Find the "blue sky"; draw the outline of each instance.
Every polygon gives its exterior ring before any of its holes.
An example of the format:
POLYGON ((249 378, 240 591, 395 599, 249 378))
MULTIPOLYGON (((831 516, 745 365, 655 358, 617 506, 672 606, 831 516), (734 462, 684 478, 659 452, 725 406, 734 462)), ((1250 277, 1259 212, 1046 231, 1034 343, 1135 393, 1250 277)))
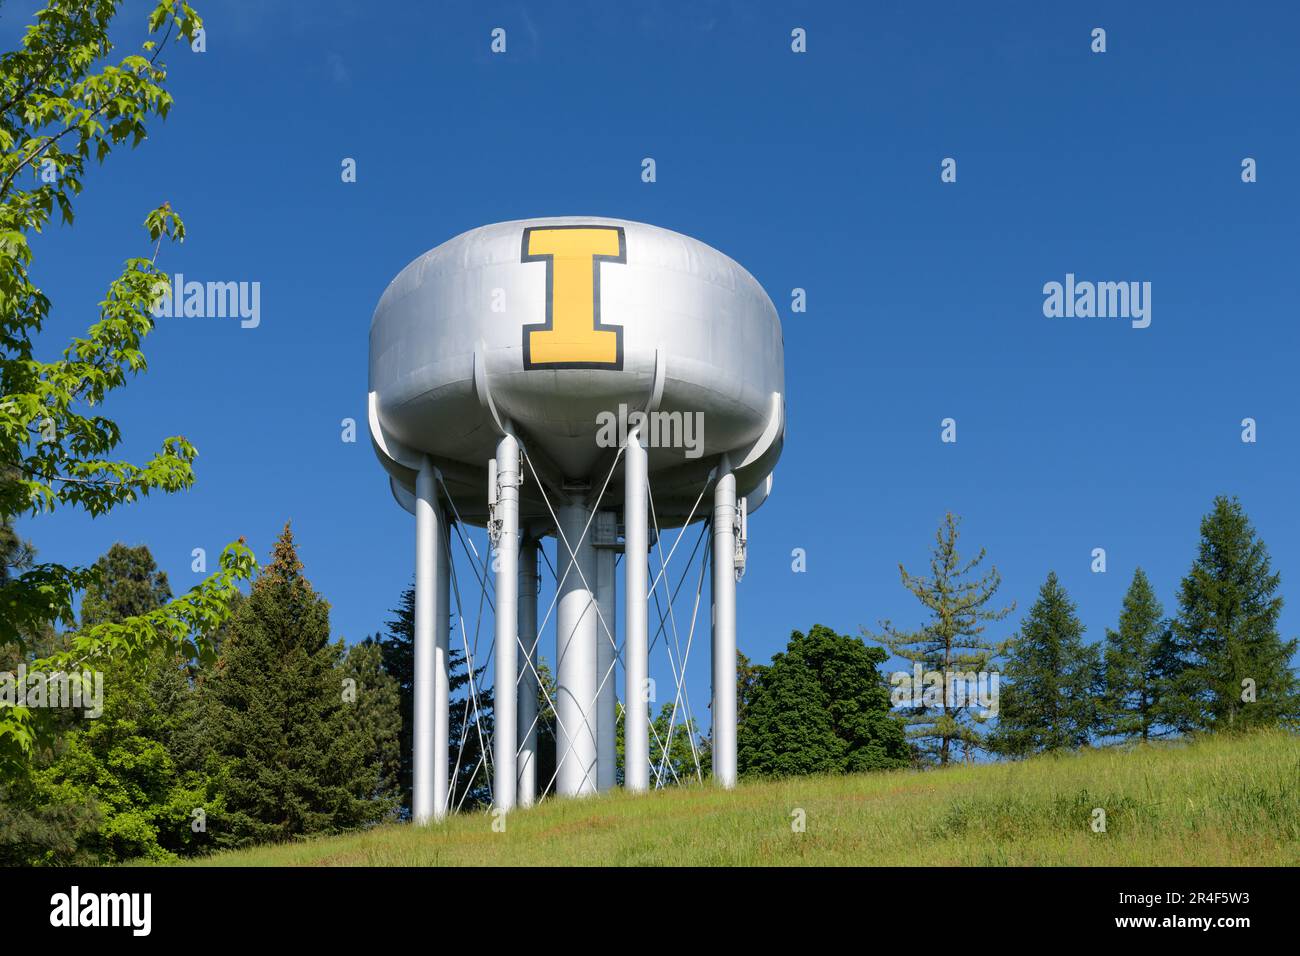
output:
MULTIPOLYGON (((283 523, 291 518, 309 577, 331 603, 334 631, 352 641, 380 628, 412 572, 413 520, 394 504, 364 434, 368 320, 389 278, 420 253, 475 225, 531 216, 606 215, 655 223, 699 238, 738 260, 766 287, 784 321, 789 425, 773 496, 751 523, 750 566, 739 592, 740 649, 762 661, 815 622, 852 633, 883 618, 919 625, 922 610, 898 582, 898 562, 920 572, 944 511, 962 514, 966 548, 986 547, 1019 611, 991 636, 1009 636, 1051 568, 1070 591, 1093 640, 1114 622, 1135 565, 1146 568, 1168 610, 1195 552, 1199 520, 1217 493, 1238 494, 1282 572, 1286 636, 1300 625, 1300 539, 1294 495, 1299 450, 1295 394, 1297 237, 1296 8, 1285 4, 653 3, 445 3, 375 4, 206 2, 207 51, 170 50, 174 112, 137 151, 119 153, 89 176, 74 229, 54 228, 37 243, 39 281, 55 303, 46 343, 52 350, 85 326, 124 258, 144 252, 143 215, 166 199, 184 215, 190 238, 162 253, 163 268, 195 279, 262 283, 260 328, 217 319, 163 320, 146 347, 152 368, 109 403, 135 459, 180 432, 200 448, 197 487, 92 520, 70 511, 21 524, 45 560, 87 564, 116 540, 148 544, 178 590, 194 582, 189 553, 246 535, 262 560, 283 523), (1073 272, 1081 279, 1152 282, 1152 323, 1043 317, 1043 285, 1073 272), (343 417, 363 425, 357 444, 339 441, 343 417), (508 53, 488 53, 492 28, 507 29, 508 53), (957 419, 958 443, 940 443, 940 419, 957 419), (790 314, 791 288, 807 289, 808 312, 790 314), (1089 572, 1093 547, 1107 549, 1108 573, 1089 572), (942 158, 958 160, 958 182, 940 183, 942 158), (1107 53, 1090 53, 1090 30, 1107 29, 1107 53), (807 29, 808 53, 790 52, 792 28, 807 29), (340 182, 342 158, 357 159, 358 183, 340 182), (1258 183, 1241 183, 1242 158, 1258 160, 1258 183), (1258 420, 1258 443, 1240 441, 1243 417, 1258 420), (794 547, 807 549, 807 573, 791 573, 794 547), (658 182, 640 181, 645 156, 656 158, 658 182)), ((131 1, 120 19, 120 53, 134 52, 148 8, 131 1)), ((690 690, 700 716, 708 689, 707 639, 696 647, 690 690)), ((12 47, 33 4, 6 3, 0 31, 12 47)))

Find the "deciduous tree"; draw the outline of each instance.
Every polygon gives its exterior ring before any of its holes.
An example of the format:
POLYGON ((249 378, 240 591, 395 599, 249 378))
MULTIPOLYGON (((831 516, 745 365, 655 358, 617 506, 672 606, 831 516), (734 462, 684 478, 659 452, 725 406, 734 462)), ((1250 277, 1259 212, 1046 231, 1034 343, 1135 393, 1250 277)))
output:
POLYGON ((885 651, 817 624, 808 633, 794 632, 785 652, 775 655, 771 664, 761 671, 746 711, 746 721, 738 732, 738 770, 744 775, 781 776, 816 773, 840 773, 900 767, 909 764, 910 755, 902 722, 891 711, 889 688, 878 668, 888 658, 885 651))
MULTIPOLYGON (((97 516, 156 492, 171 493, 191 487, 196 449, 182 436, 167 437, 146 464, 136 464, 113 457, 123 437, 117 423, 97 412, 109 395, 147 367, 142 344, 154 325, 151 309, 164 274, 157 263, 162 240, 182 241, 185 225, 167 202, 144 217, 152 252, 131 257, 98 306, 98 319, 51 360, 37 359, 38 340, 51 311, 51 298, 34 279, 31 237, 45 230, 56 210, 63 224, 73 223, 75 197, 84 189, 89 163, 103 163, 116 147, 142 143, 152 120, 165 118, 172 104, 161 54, 170 39, 190 40, 201 22, 184 0, 159 0, 148 19, 148 38, 139 51, 111 63, 110 27, 119 6, 117 0, 47 0, 16 49, 0 54, 0 521, 70 506, 97 516)), ((241 542, 223 550, 219 571, 188 593, 144 615, 80 628, 57 653, 31 662, 32 669, 47 673, 79 670, 87 661, 143 655, 165 643, 192 657, 208 651, 202 637, 222 623, 237 584, 252 574, 253 556, 241 542)), ((25 655, 29 640, 52 624, 73 628, 75 595, 94 585, 94 570, 43 562, 0 579, 0 647, 15 646, 25 655)), ((1 707, 0 712, 0 765, 31 760, 42 726, 28 707, 1 707)))

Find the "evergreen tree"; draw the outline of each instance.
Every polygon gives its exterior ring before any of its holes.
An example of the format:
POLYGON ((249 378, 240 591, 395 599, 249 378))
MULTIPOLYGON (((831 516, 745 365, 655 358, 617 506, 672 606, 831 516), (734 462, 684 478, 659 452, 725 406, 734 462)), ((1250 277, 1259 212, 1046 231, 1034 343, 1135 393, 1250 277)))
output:
MULTIPOLYGON (((164 744, 182 774, 206 780, 209 749, 208 729, 213 723, 212 713, 215 705, 205 685, 219 673, 217 665, 223 658, 219 655, 207 665, 194 660, 183 660, 178 655, 153 669, 150 681, 150 693, 157 704, 165 731, 164 744)), ((231 631, 231 622, 227 621, 206 637, 207 647, 224 648, 231 631)), ((239 593, 231 602, 232 617, 248 598, 239 593)), ((205 804, 201 801, 192 805, 198 807, 205 804)))
MULTIPOLYGON (((32 566, 33 550, 28 542, 21 538, 13 527, 11 517, 0 513, 0 587, 7 585, 20 573, 32 566)), ((0 651, 5 650, 5 646, 0 644, 0 651)))
MULTIPOLYGON (((21 629, 16 640, 6 643, 0 641, 0 672, 13 672, 21 664, 32 664, 34 660, 49 656, 63 649, 63 641, 48 622, 41 621, 31 629, 21 629)), ((12 582, 34 566, 36 550, 16 532, 9 517, 0 513, 0 587, 12 582)), ((0 770, 13 768, 13 764, 0 763, 0 770)), ((29 719, 40 720, 42 715, 34 714, 29 719)))
MULTIPOLYGON (((545 660, 539 656, 537 668, 539 680, 537 709, 536 770, 536 793, 539 798, 549 785, 553 792, 553 782, 557 768, 557 740, 555 716, 551 703, 557 700, 558 688, 555 678, 545 660)), ((621 755, 618 759, 616 774, 622 773, 621 755)))
POLYGON ((1147 577, 1141 568, 1137 568, 1125 596, 1117 630, 1107 628, 1103 667, 1104 691, 1098 710, 1099 731, 1105 736, 1147 740, 1164 732, 1159 723, 1171 661, 1170 629, 1164 619, 1164 611, 1147 577))
MULTIPOLYGON (((483 806, 489 799, 490 774, 483 753, 492 731, 492 691, 482 686, 483 668, 476 670, 477 709, 473 704, 469 690, 470 678, 463 653, 452 640, 448 652, 449 696, 449 780, 454 781, 451 807, 483 806)), ((414 700, 414 586, 407 586, 382 635, 374 639, 380 647, 385 671, 396 680, 399 692, 401 723, 399 773, 401 799, 407 816, 410 812, 413 771, 412 755, 414 700)), ((539 789, 545 780, 539 776, 539 789)), ((539 725, 539 735, 544 725, 543 720, 539 725)))
MULTIPOLYGON (((206 852, 213 848, 205 826, 196 828, 195 811, 202 810, 204 814, 224 808, 214 799, 213 786, 207 772, 206 707, 208 703, 201 689, 205 671, 196 661, 183 659, 178 653, 159 653, 152 658, 143 690, 152 702, 154 720, 150 735, 161 743, 171 762, 174 776, 167 801, 158 811, 160 847, 168 852, 189 856, 206 852)), ((244 599, 241 594, 231 605, 236 608, 244 599)))
POLYGON ((95 865, 101 861, 94 848, 102 819, 97 800, 76 788, 51 786, 42 775, 40 764, 15 767, 0 782, 0 866, 77 865, 95 865))
MULTIPOLYGON (((85 795, 96 802, 100 814, 97 833, 83 837, 81 846, 102 862, 119 862, 135 858, 165 859, 190 844, 190 810, 198 804, 188 795, 166 746, 170 716, 162 711, 153 692, 155 678, 179 667, 175 649, 160 646, 135 657, 102 660, 103 712, 95 719, 71 719, 59 754, 37 777, 51 792, 85 795)), ((93 565, 92 583, 85 593, 79 623, 81 628, 118 623, 164 606, 173 597, 147 546, 129 547, 118 542, 93 565)), ((188 693, 184 685, 177 692, 188 693)))
POLYGON ((272 560, 257 577, 247 600, 240 603, 215 674, 202 685, 212 704, 207 710, 209 762, 220 812, 208 811, 208 827, 216 843, 227 845, 283 841, 305 834, 337 831, 373 824, 389 813, 395 802, 382 795, 384 767, 374 765, 375 735, 367 728, 359 726, 353 706, 346 701, 342 642, 331 642, 327 603, 317 595, 304 575, 288 524, 274 546, 272 560))
POLYGON ((1165 709, 1168 721, 1183 730, 1216 729, 1236 730, 1295 721, 1300 715, 1300 689, 1290 663, 1297 650, 1297 639, 1283 640, 1277 626, 1284 599, 1279 595, 1280 576, 1272 570, 1268 550, 1251 525, 1237 498, 1218 497, 1202 522, 1198 555, 1178 591, 1179 610, 1172 627, 1174 651, 1179 665, 1165 709))
POLYGON ((97 560, 94 566, 94 582, 85 592, 80 615, 80 626, 84 628, 103 623, 113 623, 157 609, 171 600, 172 593, 165 573, 159 570, 147 546, 130 547, 119 542, 112 545, 107 553, 97 560))
MULTIPOLYGON (((51 786, 41 773, 66 749, 65 730, 72 718, 46 709, 41 715, 47 725, 38 738, 39 744, 29 760, 0 763, 0 866, 69 865, 90 865, 99 861, 91 848, 102 821, 98 803, 91 795, 73 788, 51 786)), ((57 649, 58 639, 50 625, 42 624, 37 634, 24 633, 15 643, 0 643, 0 672, 14 673, 20 665, 51 654, 57 649)), ((0 514, 0 587, 31 566, 34 556, 33 548, 16 533, 9 519, 0 514)))
POLYGON ((761 672, 746 711, 746 721, 738 731, 738 770, 743 775, 778 776, 818 773, 843 773, 906 766, 910 758, 903 724, 890 713, 890 692, 878 668, 888 658, 885 651, 817 624, 806 634, 794 632, 785 652, 777 654, 761 672))
POLYGON ((398 687, 401 730, 399 737, 398 787, 405 814, 410 813, 413 772, 412 746, 414 661, 413 650, 414 622, 414 589, 412 585, 403 591, 398 606, 390 612, 395 616, 385 623, 385 632, 369 638, 380 646, 385 672, 394 679, 398 687))
MULTIPOLYGON (((949 512, 937 532, 930 562, 930 577, 915 576, 899 565, 902 582, 929 613, 929 620, 917 631, 899 631, 888 621, 882 622, 882 634, 863 633, 885 646, 895 655, 920 666, 922 672, 943 674, 945 689, 963 680, 958 676, 993 671, 995 662, 1005 651, 1008 642, 993 642, 983 637, 987 623, 1001 620, 1014 610, 1014 603, 998 609, 990 606, 1002 582, 996 567, 975 576, 987 553, 983 549, 970 561, 963 561, 958 549, 959 519, 949 512)), ((909 710, 906 720, 912 742, 921 760, 946 765, 962 751, 985 748, 986 732, 981 728, 985 720, 980 710, 964 697, 945 690, 938 702, 924 702, 909 710)))
POLYGON ((367 640, 348 649, 343 666, 344 675, 355 683, 345 691, 345 702, 353 704, 348 710, 350 728, 371 738, 366 763, 378 770, 374 799, 391 803, 395 814, 400 804, 400 738, 401 734, 400 691, 396 680, 384 670, 381 646, 371 640, 367 640))
POLYGON ((1096 718, 1096 698, 1101 687, 1100 658, 1097 646, 1083 644, 1084 627, 1077 617, 1076 608, 1054 572, 1050 573, 1011 647, 1001 676, 1006 683, 1000 689, 999 724, 989 740, 992 749, 1009 756, 1023 756, 1037 752, 1063 750, 1086 745, 1096 718))

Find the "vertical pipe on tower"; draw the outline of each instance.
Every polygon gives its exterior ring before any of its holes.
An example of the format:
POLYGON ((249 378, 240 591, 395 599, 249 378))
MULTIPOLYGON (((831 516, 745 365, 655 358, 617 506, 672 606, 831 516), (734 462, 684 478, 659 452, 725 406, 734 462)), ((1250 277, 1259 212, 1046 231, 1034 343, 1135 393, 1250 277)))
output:
POLYGON ((434 584, 433 627, 435 643, 433 709, 433 764, 434 818, 441 821, 449 812, 451 796, 449 785, 450 707, 449 666, 450 594, 450 566, 449 515, 441 507, 435 509, 437 528, 434 567, 434 584))
POLYGON ((624 562, 625 622, 624 662, 625 677, 624 702, 625 713, 624 784, 628 791, 648 790, 649 772, 648 715, 648 605, 647 582, 648 559, 647 504, 648 465, 646 452, 640 441, 639 430, 632 430, 627 440, 624 465, 624 562))
POLYGON ((517 804, 523 807, 531 806, 536 798, 537 715, 539 698, 537 666, 538 541, 529 535, 524 538, 520 552, 518 617, 519 629, 526 651, 520 660, 517 722, 519 733, 518 741, 519 749, 517 773, 517 804))
POLYGON ((597 713, 596 717, 597 737, 597 789, 602 792, 612 789, 616 781, 616 714, 617 702, 615 682, 616 640, 616 602, 615 551, 610 547, 602 547, 596 550, 596 592, 599 611, 597 642, 597 713))
POLYGON ((498 442, 496 460, 496 518, 498 522, 495 582, 495 610, 494 767, 493 796, 495 808, 507 810, 514 808, 516 792, 516 756, 517 740, 516 701, 518 684, 517 653, 519 629, 518 612, 519 562, 519 446, 513 435, 506 433, 498 442))
POLYGON ((414 721, 412 750, 413 768, 412 814, 417 825, 444 818, 447 806, 448 689, 447 660, 447 588, 446 520, 437 503, 436 473, 431 460, 423 458, 416 480, 416 568, 414 622, 414 721))
POLYGON ((556 614, 557 640, 557 792, 563 796, 585 795, 596 791, 596 753, 595 699, 597 684, 597 616, 593 588, 595 565, 590 533, 586 533, 591 510, 582 502, 568 502, 558 508, 559 530, 557 547, 560 579, 556 614))
POLYGON ((737 518, 735 480, 728 457, 724 454, 719 464, 712 515, 712 537, 713 653, 712 670, 713 776, 717 784, 728 789, 734 787, 736 780, 736 686, 737 682, 735 568, 736 528, 737 518))

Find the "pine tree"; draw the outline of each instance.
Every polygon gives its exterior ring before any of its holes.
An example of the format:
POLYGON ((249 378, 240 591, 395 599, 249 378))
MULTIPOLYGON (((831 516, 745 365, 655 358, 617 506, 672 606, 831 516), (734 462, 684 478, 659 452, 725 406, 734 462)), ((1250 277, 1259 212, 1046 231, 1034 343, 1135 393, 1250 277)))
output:
MULTIPOLYGON (((17 533, 13 526, 11 517, 0 513, 0 587, 9 584, 17 574, 30 567, 33 559, 33 550, 30 544, 17 533)), ((0 653, 6 649, 4 645, 0 645, 0 653)))
POLYGON ((1125 596, 1117 630, 1107 628, 1103 670, 1105 689, 1099 705, 1098 724, 1102 735, 1123 739, 1139 738, 1145 741, 1164 732, 1159 723, 1170 664, 1170 630, 1164 619, 1164 610, 1143 570, 1137 567, 1125 596))
POLYGON ((1174 651, 1180 666, 1165 708, 1170 722, 1184 730, 1217 729, 1235 730, 1292 722, 1300 717, 1300 689, 1290 663, 1297 650, 1297 639, 1283 640, 1277 626, 1284 599, 1279 595, 1280 575, 1272 571, 1268 550, 1251 525, 1237 498, 1218 497, 1201 523, 1199 553, 1179 589, 1179 610, 1173 624, 1174 651))
POLYGON ((95 848, 102 820, 98 802, 83 791, 68 787, 53 786, 44 778, 42 766, 20 766, 14 768, 0 780, 0 866, 93 866, 102 861, 95 848))
POLYGON ((317 595, 304 575, 288 524, 274 546, 272 560, 257 576, 248 599, 240 604, 215 674, 202 685, 212 704, 205 713, 210 751, 208 768, 214 777, 215 803, 207 815, 209 832, 218 845, 284 841, 303 834, 338 831, 373 824, 389 813, 395 803, 382 795, 383 767, 373 765, 375 738, 369 728, 359 726, 352 705, 346 701, 342 642, 331 642, 327 603, 317 595))
POLYGON ((891 712, 889 689, 878 668, 888 658, 885 651, 817 624, 806 634, 794 632, 785 652, 775 655, 771 664, 762 670, 746 710, 746 722, 738 729, 737 754, 739 772, 744 775, 779 776, 815 773, 845 773, 905 766, 911 760, 902 723, 891 712))
MULTIPOLYGON (((936 534, 928 578, 910 574, 901 563, 899 567, 902 583, 929 612, 930 620, 917 631, 901 631, 885 620, 878 636, 864 629, 865 636, 886 646, 895 655, 920 666, 922 672, 943 674, 946 689, 950 679, 960 682, 961 676, 991 671, 1008 644, 983 638, 987 623, 1002 620, 1015 609, 1014 602, 999 609, 990 606, 1002 582, 996 566, 975 577, 977 569, 987 555, 983 548, 972 560, 964 562, 958 550, 959 519, 949 512, 936 534)), ((923 703, 911 709, 906 719, 910 737, 922 761, 947 765, 961 751, 984 749, 986 733, 982 728, 985 718, 974 702, 947 691, 938 703, 923 703)))
POLYGON ((93 566, 97 581, 84 594, 79 621, 83 628, 106 622, 118 622, 126 618, 143 614, 163 606, 171 599, 172 594, 165 572, 159 570, 147 546, 130 547, 119 542, 113 545, 93 566))
POLYGON ((989 741, 992 749, 1009 756, 1023 756, 1037 752, 1071 749, 1087 744, 1096 719, 1096 698, 1101 686, 1101 663, 1097 646, 1083 644, 1084 627, 1077 617, 1076 608, 1054 572, 1050 572, 1008 653, 1002 677, 1007 683, 1000 688, 999 724, 989 741))
MULTIPOLYGON (((451 806, 463 808, 487 804, 489 797, 490 774, 483 756, 485 743, 490 749, 493 701, 491 690, 482 686, 484 668, 480 667, 475 673, 476 707, 469 692, 469 676, 463 652, 451 640, 448 655, 449 713, 449 779, 454 781, 451 806)), ((375 638, 382 651, 384 668, 398 683, 401 720, 399 776, 401 797, 407 816, 410 812, 413 772, 412 753, 414 701, 414 586, 407 586, 386 625, 384 634, 375 638)), ((539 736, 547 722, 539 717, 539 736)), ((539 791, 546 781, 539 776, 539 791)))

